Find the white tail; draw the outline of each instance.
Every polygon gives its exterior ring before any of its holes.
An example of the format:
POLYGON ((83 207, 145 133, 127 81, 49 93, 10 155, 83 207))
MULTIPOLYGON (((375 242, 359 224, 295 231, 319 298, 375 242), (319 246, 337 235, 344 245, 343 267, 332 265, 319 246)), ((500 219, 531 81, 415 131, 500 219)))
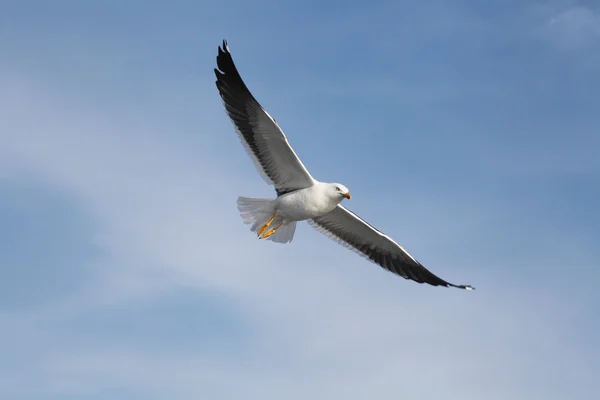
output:
MULTIPOLYGON (((245 224, 252 224, 250 228, 252 232, 256 232, 266 223, 270 220, 274 213, 274 199, 258 198, 238 197, 237 203, 240 214, 245 224)), ((291 242, 295 233, 296 221, 292 222, 287 222, 277 230, 278 231, 267 239, 274 242, 281 243, 291 242)), ((276 217, 274 221, 272 221, 271 226, 274 227, 281 223, 280 217, 276 217)))

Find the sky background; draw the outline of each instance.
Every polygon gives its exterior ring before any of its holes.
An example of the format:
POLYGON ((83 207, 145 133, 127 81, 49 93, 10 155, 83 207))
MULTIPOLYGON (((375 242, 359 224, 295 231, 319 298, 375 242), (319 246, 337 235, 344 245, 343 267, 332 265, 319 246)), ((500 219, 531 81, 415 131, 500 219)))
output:
POLYGON ((542 400, 600 397, 600 246, 600 131, 600 4, 596 1, 311 1, 288 3, 277 1, 94 1, 0 1, 0 399, 368 399, 372 398, 542 400), (214 83, 215 55, 225 37, 247 86, 283 128, 297 153, 316 179, 344 183, 354 195, 345 205, 391 236, 436 274, 454 283, 475 285, 474 292, 424 286, 397 277, 338 245, 302 223, 291 245, 256 240, 235 209, 237 196, 264 197, 275 194, 254 169, 225 114, 214 83))

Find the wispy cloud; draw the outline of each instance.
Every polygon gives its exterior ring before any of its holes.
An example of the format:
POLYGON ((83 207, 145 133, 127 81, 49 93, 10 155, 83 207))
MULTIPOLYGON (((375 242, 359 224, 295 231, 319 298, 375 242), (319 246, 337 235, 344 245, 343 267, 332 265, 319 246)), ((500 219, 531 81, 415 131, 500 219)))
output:
POLYGON ((600 12, 592 9, 580 6, 575 6, 567 9, 550 19, 549 24, 552 31, 560 42, 564 44, 579 45, 586 44, 592 42, 596 42, 600 40, 600 12))

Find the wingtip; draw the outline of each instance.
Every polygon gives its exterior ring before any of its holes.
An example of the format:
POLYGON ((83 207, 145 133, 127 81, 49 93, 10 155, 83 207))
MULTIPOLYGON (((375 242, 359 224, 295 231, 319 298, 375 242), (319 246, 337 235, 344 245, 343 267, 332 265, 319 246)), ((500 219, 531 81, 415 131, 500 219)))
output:
POLYGON ((225 71, 227 60, 231 59, 231 54, 229 50, 227 39, 223 39, 222 44, 218 48, 218 53, 216 58, 218 70, 215 68, 215 73, 217 77, 222 76, 225 71))
POLYGON ((447 283, 449 284, 445 286, 448 287, 452 287, 469 291, 475 290, 475 287, 474 287, 470 285, 457 285, 449 283, 447 283))

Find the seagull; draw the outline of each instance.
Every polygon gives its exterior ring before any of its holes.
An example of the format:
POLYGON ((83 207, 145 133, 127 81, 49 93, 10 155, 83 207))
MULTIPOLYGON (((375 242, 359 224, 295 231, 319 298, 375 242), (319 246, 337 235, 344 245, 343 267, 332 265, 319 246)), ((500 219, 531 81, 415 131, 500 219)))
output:
POLYGON ((216 75, 216 85, 227 113, 232 122, 242 144, 264 180, 275 188, 276 198, 260 198, 238 197, 237 202, 238 210, 245 224, 249 224, 259 239, 267 239, 277 243, 287 243, 293 240, 297 222, 306 221, 318 231, 383 268, 406 279, 435 286, 452 287, 473 291, 473 286, 452 284, 433 274, 390 237, 372 226, 341 204, 344 199, 351 200, 351 195, 347 187, 339 183, 320 182, 313 178, 290 145, 282 129, 253 96, 242 79, 235 65, 226 40, 218 48, 216 75))

